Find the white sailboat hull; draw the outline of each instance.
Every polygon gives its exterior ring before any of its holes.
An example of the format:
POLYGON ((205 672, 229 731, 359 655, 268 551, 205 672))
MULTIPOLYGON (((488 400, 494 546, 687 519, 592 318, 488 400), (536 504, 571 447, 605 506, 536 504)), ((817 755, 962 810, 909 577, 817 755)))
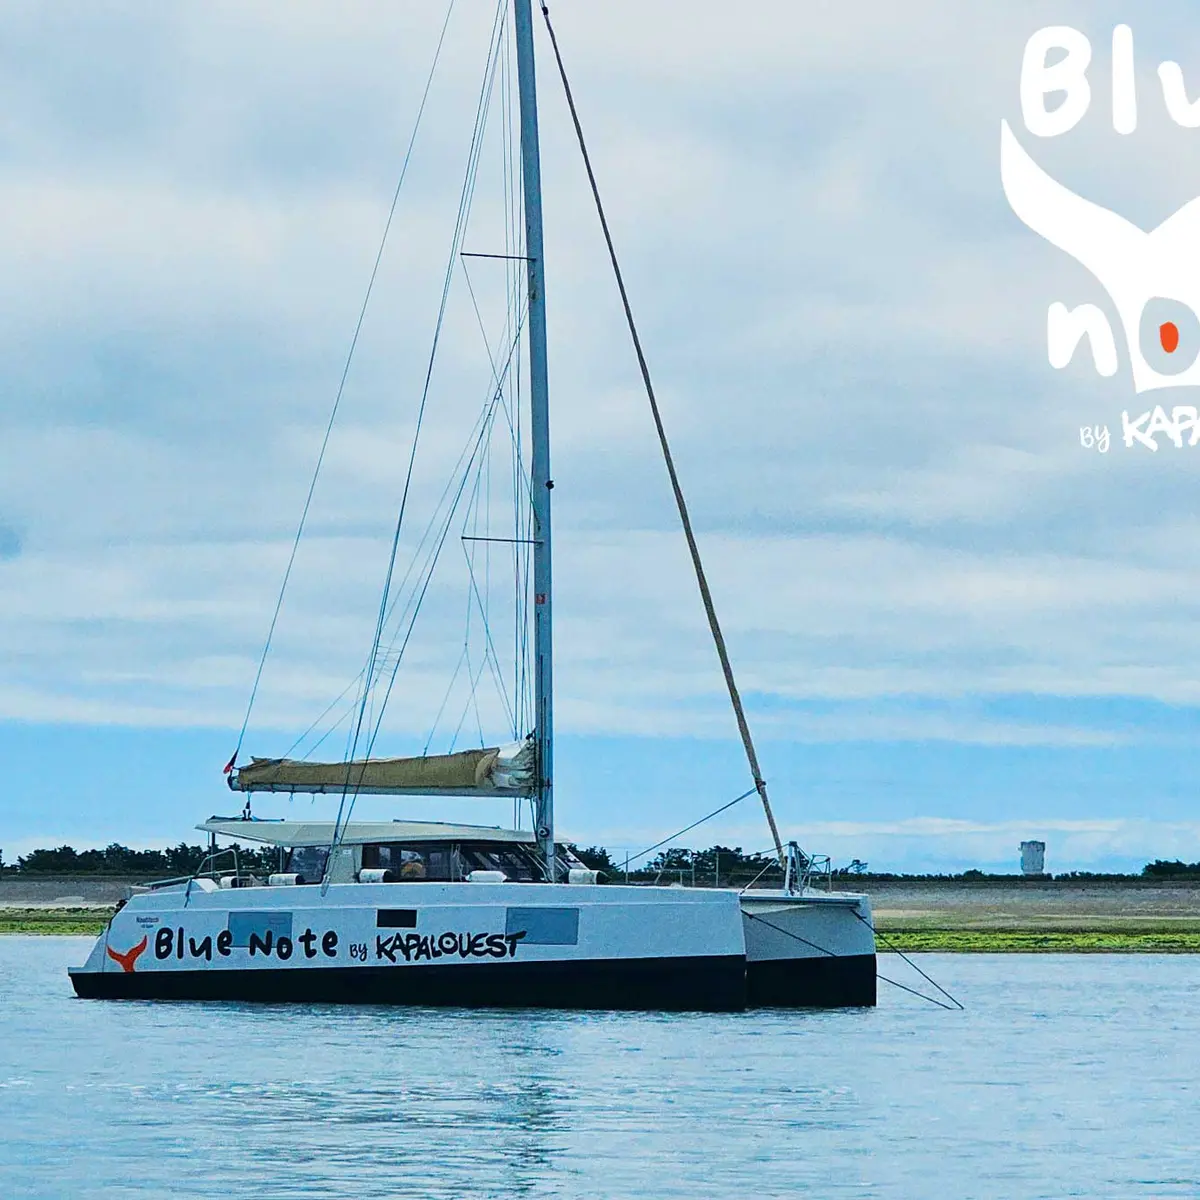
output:
POLYGON ((466 883, 334 884, 322 895, 318 886, 217 889, 206 880, 135 895, 114 917, 82 967, 70 971, 76 994, 86 998, 368 1003, 486 1007, 521 1006, 583 1009, 736 1010, 762 1005, 867 1005, 875 1003, 874 943, 866 897, 735 892, 731 890, 554 884, 466 883))
POLYGON ((808 891, 800 896, 766 891, 744 893, 740 898, 747 960, 747 1006, 820 1006, 824 1008, 876 1004, 876 951, 873 924, 868 898, 862 895, 808 891))

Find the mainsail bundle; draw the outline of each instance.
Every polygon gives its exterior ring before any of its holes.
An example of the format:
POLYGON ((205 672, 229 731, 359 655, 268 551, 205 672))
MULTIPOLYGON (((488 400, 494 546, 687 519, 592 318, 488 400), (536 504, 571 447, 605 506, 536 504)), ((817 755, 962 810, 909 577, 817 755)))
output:
POLYGON ((370 758, 345 762, 314 762, 290 759, 253 758, 250 764, 234 770, 228 779, 231 789, 244 792, 341 793, 490 796, 495 795, 531 795, 536 788, 535 745, 533 738, 501 746, 440 755, 391 758, 370 758))

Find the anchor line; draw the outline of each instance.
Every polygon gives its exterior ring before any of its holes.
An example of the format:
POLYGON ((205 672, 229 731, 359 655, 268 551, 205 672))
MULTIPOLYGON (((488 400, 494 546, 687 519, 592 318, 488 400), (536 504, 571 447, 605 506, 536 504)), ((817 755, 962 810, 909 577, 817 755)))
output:
POLYGON ((745 914, 749 919, 757 921, 822 953, 830 957, 839 957, 836 953, 825 948, 765 919, 752 913, 746 912, 745 914))
MULTIPOLYGON (((904 953, 892 946, 893 950, 920 975, 945 996, 953 1002, 954 1007, 909 986, 876 972, 876 977, 881 980, 948 1011, 965 1011, 965 1007, 907 957, 904 953)), ((838 957, 836 953, 759 916, 746 912, 748 918, 766 925, 774 930, 830 957, 838 957)), ((851 910, 854 916, 868 926, 875 933, 874 926, 854 910, 851 910)))
POLYGON ((876 977, 880 980, 888 983, 910 994, 927 1001, 946 1011, 954 1012, 962 1009, 961 1004, 958 1009, 946 1004, 934 997, 929 996, 912 987, 889 978, 877 972, 876 977))
POLYGON ((965 1011, 965 1007, 952 995, 916 964, 885 935, 880 933, 873 924, 856 911, 852 910, 855 917, 870 928, 874 936, 879 939, 920 975, 956 1006, 959 1011, 965 1011))

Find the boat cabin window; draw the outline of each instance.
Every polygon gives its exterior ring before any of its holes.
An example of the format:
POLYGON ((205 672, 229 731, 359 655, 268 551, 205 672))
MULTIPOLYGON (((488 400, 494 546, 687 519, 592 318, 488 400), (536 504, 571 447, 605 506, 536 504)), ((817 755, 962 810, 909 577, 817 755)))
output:
POLYGON ((502 871, 508 880, 514 882, 533 882, 541 877, 540 869, 527 850, 518 846, 490 844, 478 845, 464 845, 461 849, 464 874, 473 870, 502 871))
POLYGON ((295 847, 288 853, 286 871, 300 876, 305 883, 319 883, 324 876, 329 856, 329 848, 322 846, 295 847))
POLYGON ((465 879, 470 872, 477 870, 502 871, 508 880, 515 882, 532 882, 541 878, 541 870, 532 848, 514 844, 478 843, 461 844, 379 843, 362 845, 362 867, 388 869, 400 882, 413 881, 456 882, 465 879))
POLYGON ((380 868, 392 871, 399 881, 456 881, 463 877, 457 847, 445 845, 402 845, 397 843, 363 844, 362 857, 362 868, 380 868))

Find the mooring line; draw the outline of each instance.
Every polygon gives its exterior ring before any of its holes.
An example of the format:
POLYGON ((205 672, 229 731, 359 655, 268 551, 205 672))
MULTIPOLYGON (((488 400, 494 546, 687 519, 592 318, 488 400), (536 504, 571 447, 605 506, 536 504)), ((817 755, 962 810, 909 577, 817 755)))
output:
POLYGON ((839 957, 836 953, 806 939, 763 918, 749 912, 744 913, 751 920, 758 921, 777 931, 819 951, 831 957, 839 957))
POLYGON ((872 932, 875 938, 882 940, 893 952, 898 954, 909 966, 940 992, 944 996, 960 1011, 965 1011, 965 1007, 952 995, 917 965, 901 950, 884 935, 880 933, 874 925, 855 910, 852 910, 854 916, 865 924, 872 932))
MULTIPOLYGON (((965 1011, 965 1007, 905 955, 893 945, 892 949, 921 976, 951 1001, 954 1007, 922 992, 885 976, 876 970, 876 977, 881 980, 948 1011, 965 1011)), ((839 957, 836 953, 795 933, 750 912, 745 912, 746 917, 759 922, 777 931, 830 957, 839 957)), ((851 910, 854 916, 868 926, 876 936, 880 936, 873 925, 855 911, 851 910)))
POLYGON ((929 1002, 946 1011, 957 1011, 962 1010, 962 1006, 956 1009, 936 998, 927 995, 913 988, 885 976, 877 972, 876 977, 882 981, 929 1002))

